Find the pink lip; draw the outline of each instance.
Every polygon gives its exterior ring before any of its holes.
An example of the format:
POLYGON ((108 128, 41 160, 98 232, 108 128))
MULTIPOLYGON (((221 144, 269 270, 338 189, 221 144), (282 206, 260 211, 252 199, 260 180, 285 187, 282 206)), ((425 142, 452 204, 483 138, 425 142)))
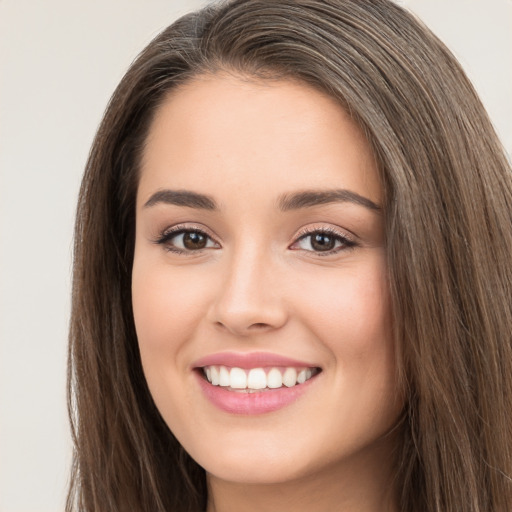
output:
POLYGON ((194 362, 192 366, 197 368, 214 365, 222 365, 230 367, 236 367, 246 369, 265 367, 287 367, 308 368, 317 367, 317 365, 302 361, 296 360, 276 354, 261 352, 246 353, 224 352, 206 356, 194 362))
POLYGON ((192 366, 202 392, 211 403, 220 409, 231 414, 252 415, 267 413, 278 410, 291 404, 301 397, 317 379, 318 375, 301 384, 289 388, 285 387, 251 393, 231 391, 219 386, 212 385, 204 378, 201 368, 206 366, 219 365, 246 369, 276 367, 315 368, 319 366, 308 362, 297 360, 276 354, 260 352, 246 353, 224 352, 209 355, 199 359, 192 366))
POLYGON ((236 392, 228 390, 219 386, 215 386, 211 384, 201 375, 200 370, 195 372, 200 387, 207 399, 217 407, 222 410, 231 414, 248 415, 254 415, 272 412, 278 410, 291 404, 300 398, 310 387, 317 380, 318 375, 313 377, 304 383, 290 388, 283 387, 281 388, 252 393, 236 392))

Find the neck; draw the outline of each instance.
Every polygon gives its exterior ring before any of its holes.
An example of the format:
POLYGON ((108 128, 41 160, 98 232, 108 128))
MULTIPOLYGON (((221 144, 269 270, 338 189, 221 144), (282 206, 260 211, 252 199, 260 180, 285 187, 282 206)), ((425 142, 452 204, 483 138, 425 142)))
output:
POLYGON ((208 474, 208 505, 207 512, 269 512, 277 510, 291 510, 297 512, 394 512, 398 510, 393 472, 392 455, 388 453, 381 453, 377 464, 374 450, 371 455, 362 453, 349 460, 326 467, 319 471, 284 482, 272 483, 251 483, 229 482, 208 474))

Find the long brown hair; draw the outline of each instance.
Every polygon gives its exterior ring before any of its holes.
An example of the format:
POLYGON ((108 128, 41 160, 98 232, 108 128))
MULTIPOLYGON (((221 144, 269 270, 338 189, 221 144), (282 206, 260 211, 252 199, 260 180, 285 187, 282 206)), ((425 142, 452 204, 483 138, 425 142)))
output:
POLYGON ((133 322, 130 286, 134 244, 135 200, 139 159, 152 118, 167 92, 201 74, 225 71, 257 79, 292 78, 313 86, 337 99, 364 131, 378 160, 384 186, 388 258, 400 383, 407 397, 396 477, 401 511, 431 511, 506 512, 512 508, 512 173, 489 120, 473 88, 452 55, 433 34, 405 10, 386 0, 236 0, 213 4, 179 19, 148 45, 128 71, 112 97, 92 147, 81 189, 76 222, 73 297, 69 357, 69 404, 75 447, 67 510, 122 512, 202 511, 206 508, 207 491, 204 471, 185 452, 164 423, 154 405, 144 380, 133 322))

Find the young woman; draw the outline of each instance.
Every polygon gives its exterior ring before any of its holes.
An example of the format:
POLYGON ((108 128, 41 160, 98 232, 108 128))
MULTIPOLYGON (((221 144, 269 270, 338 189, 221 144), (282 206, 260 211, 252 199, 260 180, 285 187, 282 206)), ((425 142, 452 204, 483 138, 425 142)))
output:
POLYGON ((75 272, 70 343, 70 404, 75 440, 75 454, 68 511, 247 511, 258 510, 498 512, 512 510, 512 265, 512 173, 486 114, 467 78, 446 48, 408 13, 391 2, 332 0, 236 0, 206 7, 175 22, 145 49, 127 73, 112 98, 92 149, 81 191, 76 225, 75 272))

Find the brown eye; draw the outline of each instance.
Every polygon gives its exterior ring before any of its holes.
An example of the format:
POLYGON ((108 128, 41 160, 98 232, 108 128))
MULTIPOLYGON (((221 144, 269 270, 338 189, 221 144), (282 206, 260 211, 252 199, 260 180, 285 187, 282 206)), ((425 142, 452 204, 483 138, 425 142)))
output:
POLYGON ((331 250, 335 247, 336 241, 334 237, 328 234, 324 233, 316 233, 311 236, 311 247, 316 251, 327 251, 331 250))
POLYGON ((211 237, 201 230, 195 229, 177 229, 164 234, 155 242, 158 244, 164 246, 167 251, 178 253, 191 253, 196 251, 200 251, 204 249, 221 248, 211 237))
POLYGON ((340 233, 327 230, 316 230, 303 235, 290 247, 293 249, 299 249, 318 254, 327 255, 337 253, 343 250, 356 246, 356 243, 340 233))
POLYGON ((205 248, 207 244, 207 237, 203 233, 195 231, 191 231, 183 234, 183 245, 186 249, 191 250, 196 250, 205 248))

